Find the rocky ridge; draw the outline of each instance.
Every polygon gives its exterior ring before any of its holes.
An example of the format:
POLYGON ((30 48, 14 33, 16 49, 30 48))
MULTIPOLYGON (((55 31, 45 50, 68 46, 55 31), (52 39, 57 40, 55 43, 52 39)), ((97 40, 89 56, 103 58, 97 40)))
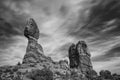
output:
MULTIPOLYGON (((28 44, 26 49, 26 53, 23 59, 23 60, 22 64, 19 64, 15 66, 7 66, 7 68, 5 67, 1 67, 1 71, 0 76, 1 74, 1 78, 0 80, 42 80, 44 79, 40 79, 42 76, 39 76, 39 78, 39 79, 34 78, 36 79, 34 79, 29 76, 34 76, 30 74, 36 74, 38 75, 35 71, 38 70, 38 71, 41 70, 46 69, 51 71, 53 75, 52 74, 52 79, 51 78, 45 79, 43 80, 85 80, 89 80, 88 76, 91 77, 93 76, 91 75, 90 75, 93 70, 90 57, 90 53, 88 49, 87 44, 83 41, 79 41, 76 45, 74 44, 71 45, 68 52, 69 52, 69 60, 70 64, 68 64, 68 61, 64 60, 62 60, 58 62, 54 62, 51 58, 44 55, 43 49, 41 45, 39 44, 38 43, 39 35, 40 35, 38 27, 36 23, 33 19, 30 19, 27 23, 27 24, 24 31, 24 35, 28 40, 28 44), (4 73, 4 74, 2 73, 3 71, 4 73)), ((40 73, 38 74, 40 75, 41 75, 40 73)))

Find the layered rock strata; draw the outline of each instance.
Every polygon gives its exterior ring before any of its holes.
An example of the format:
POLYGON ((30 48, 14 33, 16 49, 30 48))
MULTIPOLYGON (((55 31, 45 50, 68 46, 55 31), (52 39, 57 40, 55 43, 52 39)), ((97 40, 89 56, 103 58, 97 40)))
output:
POLYGON ((38 27, 34 20, 32 19, 30 19, 27 23, 27 24, 24 31, 24 35, 28 40, 28 44, 26 49, 26 53, 23 59, 23 64, 36 63, 43 62, 41 61, 46 61, 48 59, 44 54, 42 46, 39 44, 38 45, 39 33, 40 35, 38 27))
POLYGON ((69 53, 70 67, 71 69, 75 69, 73 68, 79 69, 77 70, 84 74, 88 74, 87 73, 93 70, 90 57, 91 57, 91 56, 86 43, 85 41, 79 41, 76 45, 74 44, 71 45, 69 49, 69 53))

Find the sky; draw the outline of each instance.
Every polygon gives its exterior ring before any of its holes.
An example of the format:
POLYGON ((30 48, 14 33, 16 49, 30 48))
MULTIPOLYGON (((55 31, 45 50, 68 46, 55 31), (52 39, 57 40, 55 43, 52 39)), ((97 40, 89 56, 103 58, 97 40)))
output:
POLYGON ((68 59, 68 51, 69 47, 72 43, 76 43, 80 40, 84 40, 87 44, 91 54, 91 58, 93 66, 93 67, 97 72, 101 70, 109 70, 112 72, 120 73, 120 20, 120 1, 118 0, 66 0, 0 0, 0 65, 14 65, 18 63, 18 62, 22 62, 23 56, 25 55, 27 43, 27 39, 23 36, 23 32, 26 22, 30 17, 34 18, 39 28, 40 32, 39 44, 41 44, 44 50, 44 55, 52 57, 53 60, 57 61, 63 59, 68 59))

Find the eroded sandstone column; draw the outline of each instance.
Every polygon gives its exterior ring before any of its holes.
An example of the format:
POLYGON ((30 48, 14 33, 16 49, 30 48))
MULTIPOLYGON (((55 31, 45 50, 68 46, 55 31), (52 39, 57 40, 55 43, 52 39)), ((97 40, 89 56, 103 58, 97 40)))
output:
POLYGON ((85 41, 79 41, 76 45, 74 44, 71 45, 69 49, 69 53, 70 67, 71 69, 75 68, 79 71, 84 74, 86 74, 92 70, 92 66, 90 56, 91 58, 90 52, 89 52, 87 44, 86 45, 85 41))
POLYGON ((28 21, 24 31, 24 35, 28 40, 28 44, 26 49, 26 53, 23 59, 23 63, 25 64, 26 63, 33 63, 40 62, 40 57, 42 56, 43 52, 42 46, 39 44, 38 45, 39 33, 40 35, 38 27, 34 20, 33 20, 31 17, 28 21))
POLYGON ((70 64, 70 68, 77 68, 79 64, 79 56, 76 52, 76 45, 74 44, 72 44, 69 49, 69 56, 70 64))
POLYGON ((76 52, 79 56, 79 69, 81 69, 81 72, 85 74, 88 72, 90 72, 92 70, 92 66, 90 57, 91 57, 90 53, 88 49, 88 47, 85 41, 79 41, 76 45, 76 52))

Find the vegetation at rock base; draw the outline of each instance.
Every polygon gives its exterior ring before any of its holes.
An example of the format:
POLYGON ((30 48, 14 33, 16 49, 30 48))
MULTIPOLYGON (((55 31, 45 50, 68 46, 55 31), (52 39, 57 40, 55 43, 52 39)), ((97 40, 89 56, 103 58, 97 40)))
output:
MULTIPOLYGON (((112 74, 109 70, 101 70, 99 73, 99 75, 93 77, 89 80, 120 80, 120 75, 119 75, 115 73, 112 74)), ((92 76, 93 76, 93 75, 92 74, 92 76)))
POLYGON ((41 70, 38 70, 40 69, 34 70, 27 76, 31 79, 34 80, 53 80, 53 72, 50 70, 46 68, 45 68, 41 70))

